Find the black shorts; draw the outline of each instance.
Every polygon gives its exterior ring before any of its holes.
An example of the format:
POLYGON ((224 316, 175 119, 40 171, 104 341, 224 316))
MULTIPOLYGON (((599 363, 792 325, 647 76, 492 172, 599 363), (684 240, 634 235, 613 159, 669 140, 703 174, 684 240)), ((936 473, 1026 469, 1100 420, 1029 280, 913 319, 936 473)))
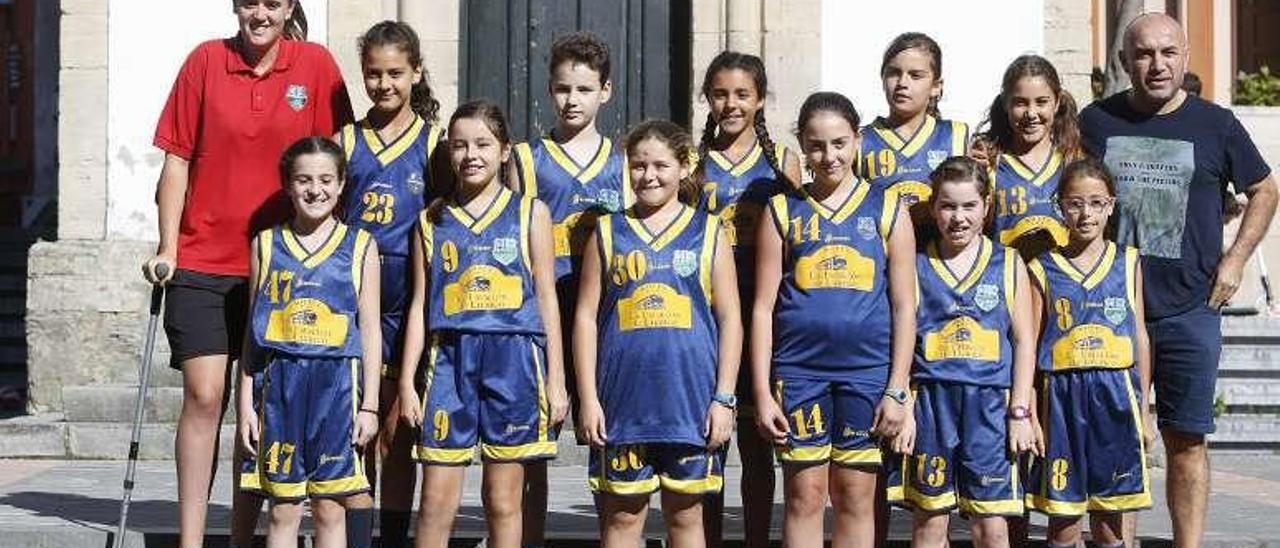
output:
POLYGON ((171 349, 170 367, 181 370, 181 362, 198 357, 224 354, 234 359, 240 355, 247 320, 248 298, 248 283, 245 277, 210 274, 178 269, 166 287, 164 326, 171 349))

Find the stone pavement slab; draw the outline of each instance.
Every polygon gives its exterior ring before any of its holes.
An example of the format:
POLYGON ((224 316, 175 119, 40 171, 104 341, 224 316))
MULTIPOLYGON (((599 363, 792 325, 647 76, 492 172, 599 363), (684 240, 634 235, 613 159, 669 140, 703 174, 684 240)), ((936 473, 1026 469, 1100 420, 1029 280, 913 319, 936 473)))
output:
MULTIPOLYGON (((0 460, 0 548, 58 546, 105 547, 116 525, 125 462, 116 461, 0 460)), ((1273 454, 1215 455, 1213 465, 1211 512, 1205 545, 1221 547, 1280 547, 1280 456, 1273 454)), ((176 532, 176 486, 172 461, 140 462, 130 515, 129 546, 171 546, 176 532)), ((548 532, 551 546, 587 546, 597 537, 593 503, 585 484, 585 469, 580 466, 557 466, 548 468, 551 493, 548 532)), ((479 497, 480 467, 470 467, 457 529, 459 545, 473 545, 483 536, 484 522, 479 497)), ((1139 534, 1147 545, 1167 545, 1171 534, 1167 512, 1164 508, 1164 477, 1162 469, 1153 469, 1152 483, 1157 506, 1139 517, 1139 534)), ((223 461, 210 505, 210 546, 224 546, 228 526, 230 493, 229 462, 223 461)), ((741 502, 735 488, 727 491, 725 532, 728 539, 741 539, 741 502)), ((909 515, 895 511, 891 537, 899 545, 908 538, 909 515)), ((655 501, 647 529, 651 539, 661 538, 661 522, 655 501)), ((952 522, 957 545, 966 544, 965 523, 957 518, 952 522)), ((1044 518, 1033 517, 1033 538, 1042 538, 1044 518)), ((727 473, 730 487, 736 485, 742 469, 729 466, 727 473)), ((781 516, 781 499, 775 501, 775 539, 781 516)))

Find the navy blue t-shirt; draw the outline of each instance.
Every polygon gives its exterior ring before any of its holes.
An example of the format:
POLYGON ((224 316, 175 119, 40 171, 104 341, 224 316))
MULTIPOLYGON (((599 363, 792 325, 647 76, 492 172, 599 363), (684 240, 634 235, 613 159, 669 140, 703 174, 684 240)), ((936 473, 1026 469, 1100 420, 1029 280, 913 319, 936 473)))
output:
POLYGON ((1087 106, 1080 115, 1085 150, 1103 161, 1116 179, 1119 197, 1115 216, 1118 243, 1139 248, 1142 259, 1146 319, 1160 318, 1178 314, 1207 303, 1222 250, 1223 190, 1230 181, 1241 192, 1270 175, 1271 170, 1232 111, 1191 95, 1175 111, 1160 116, 1136 112, 1127 101, 1127 93, 1120 93, 1087 106))

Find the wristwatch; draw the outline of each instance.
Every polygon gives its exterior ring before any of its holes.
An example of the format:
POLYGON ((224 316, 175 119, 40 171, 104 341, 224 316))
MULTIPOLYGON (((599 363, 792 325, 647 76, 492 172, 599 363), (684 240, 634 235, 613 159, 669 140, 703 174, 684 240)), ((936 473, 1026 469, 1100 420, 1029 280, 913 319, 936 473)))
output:
POLYGON ((906 405, 909 395, 907 390, 902 388, 886 388, 883 395, 888 398, 900 404, 906 405))
POLYGON ((1010 407, 1007 414, 1007 417, 1012 420, 1025 420, 1030 418, 1030 411, 1026 406, 1016 406, 1010 407))
POLYGON ((712 396, 713 402, 717 403, 731 410, 736 410, 738 400, 735 394, 729 393, 717 393, 712 396))

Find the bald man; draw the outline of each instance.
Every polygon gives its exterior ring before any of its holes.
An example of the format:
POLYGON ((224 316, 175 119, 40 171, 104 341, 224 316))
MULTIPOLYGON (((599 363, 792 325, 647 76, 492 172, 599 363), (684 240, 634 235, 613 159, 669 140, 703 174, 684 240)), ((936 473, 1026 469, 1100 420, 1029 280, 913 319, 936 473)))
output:
POLYGON ((1160 13, 1140 15, 1125 31, 1121 58, 1133 88, 1092 104, 1080 113, 1085 149, 1104 161, 1115 177, 1119 191, 1115 217, 1118 242, 1139 248, 1142 260, 1147 327, 1150 338, 1158 421, 1168 458, 1167 501, 1172 517, 1175 547, 1194 547, 1201 543, 1207 505, 1209 466, 1205 436, 1215 431, 1213 407, 1221 340, 1221 308, 1238 288, 1245 263, 1265 233, 1277 206, 1277 188, 1268 166, 1233 112, 1186 93, 1181 87, 1188 63, 1187 39, 1178 21, 1160 13), (1230 181, 1250 198, 1238 236, 1226 252, 1222 252, 1223 190, 1230 181))

